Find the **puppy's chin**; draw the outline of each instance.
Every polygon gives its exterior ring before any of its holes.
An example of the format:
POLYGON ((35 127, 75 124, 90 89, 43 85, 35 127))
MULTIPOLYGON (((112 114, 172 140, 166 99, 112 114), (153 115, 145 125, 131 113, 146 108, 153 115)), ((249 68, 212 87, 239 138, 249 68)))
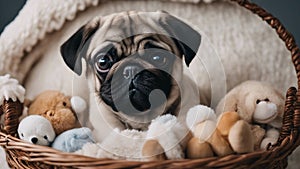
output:
MULTIPOLYGON (((147 116, 152 116, 152 112, 157 109, 161 107, 166 103, 169 96, 172 85, 172 77, 167 73, 163 71, 156 69, 149 70, 144 70, 135 75, 134 78, 128 80, 121 77, 116 77, 119 73, 115 73, 114 77, 106 81, 101 85, 100 94, 102 100, 108 105, 116 112, 121 112, 129 116, 147 116)), ((146 117, 151 118, 153 117, 146 117)))

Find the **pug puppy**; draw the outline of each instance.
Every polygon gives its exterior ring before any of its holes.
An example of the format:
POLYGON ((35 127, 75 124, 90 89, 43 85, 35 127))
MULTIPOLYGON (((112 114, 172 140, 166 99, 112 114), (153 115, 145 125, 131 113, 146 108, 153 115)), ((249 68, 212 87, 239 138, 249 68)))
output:
POLYGON ((126 128, 142 130, 146 130, 151 120, 160 115, 168 113, 177 116, 182 119, 185 119, 185 114, 188 110, 192 106, 200 103, 200 97, 196 85, 190 77, 186 75, 186 70, 196 54, 201 41, 201 35, 188 25, 177 18, 163 11, 155 12, 144 12, 128 11, 95 18, 82 27, 65 42, 61 47, 61 52, 63 59, 68 67, 77 74, 80 75, 84 72, 89 82, 90 92, 90 121, 92 124, 96 138, 100 141, 115 128, 125 129, 126 128))

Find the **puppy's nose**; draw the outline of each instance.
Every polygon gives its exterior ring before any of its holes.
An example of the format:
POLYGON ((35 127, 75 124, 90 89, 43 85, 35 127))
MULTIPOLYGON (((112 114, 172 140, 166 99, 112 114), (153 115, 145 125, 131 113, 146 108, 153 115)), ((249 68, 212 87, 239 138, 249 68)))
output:
POLYGON ((32 139, 31 137, 31 141, 34 145, 35 144, 38 142, 38 138, 34 137, 32 139))
POLYGON ((125 79, 130 79, 134 78, 134 77, 140 70, 141 69, 137 66, 129 65, 131 66, 126 66, 123 71, 123 75, 125 79))

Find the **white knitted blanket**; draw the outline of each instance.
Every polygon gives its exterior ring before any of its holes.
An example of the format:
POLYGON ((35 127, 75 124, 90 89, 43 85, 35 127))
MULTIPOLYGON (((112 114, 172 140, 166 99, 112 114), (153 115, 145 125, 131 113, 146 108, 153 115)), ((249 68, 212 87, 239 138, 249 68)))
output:
MULTIPOLYGON (((7 26, 3 32, 0 37, 0 75, 8 73, 19 80, 22 81, 31 67, 31 64, 20 66, 20 63, 23 57, 26 56, 26 53, 31 52, 34 47, 38 42, 44 38, 46 34, 61 29, 65 22, 68 21, 73 20, 78 12, 82 11, 89 7, 96 6, 100 3, 106 0, 67 0, 63 1, 59 0, 28 0, 23 8, 19 13, 17 17, 7 26)), ((172 1, 195 3, 201 2, 202 0, 171 0, 172 1)), ((214 0, 204 0, 202 1, 209 3, 214 0)))
POLYGON ((67 20, 71 20, 75 18, 77 12, 81 11, 89 7, 98 5, 99 0, 69 0, 65 1, 55 0, 28 0, 23 8, 13 22, 10 23, 5 29, 1 35, 0 40, 0 74, 9 73, 17 78, 22 81, 29 68, 25 68, 19 65, 24 55, 32 50, 39 40, 43 39, 46 34, 60 29, 67 20))

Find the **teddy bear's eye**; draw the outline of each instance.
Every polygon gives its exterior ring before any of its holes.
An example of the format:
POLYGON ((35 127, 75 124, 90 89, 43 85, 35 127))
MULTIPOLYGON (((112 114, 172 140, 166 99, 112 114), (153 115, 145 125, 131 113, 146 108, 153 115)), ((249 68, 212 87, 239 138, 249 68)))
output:
POLYGON ((262 101, 258 99, 257 99, 256 102, 256 104, 258 104, 262 101))
POLYGON ((48 138, 45 134, 44 139, 46 139, 47 141, 48 138))
POLYGON ((68 104, 65 102, 63 102, 63 106, 66 106, 68 104))
POLYGON ((21 137, 24 137, 24 135, 25 134, 21 133, 21 137))

